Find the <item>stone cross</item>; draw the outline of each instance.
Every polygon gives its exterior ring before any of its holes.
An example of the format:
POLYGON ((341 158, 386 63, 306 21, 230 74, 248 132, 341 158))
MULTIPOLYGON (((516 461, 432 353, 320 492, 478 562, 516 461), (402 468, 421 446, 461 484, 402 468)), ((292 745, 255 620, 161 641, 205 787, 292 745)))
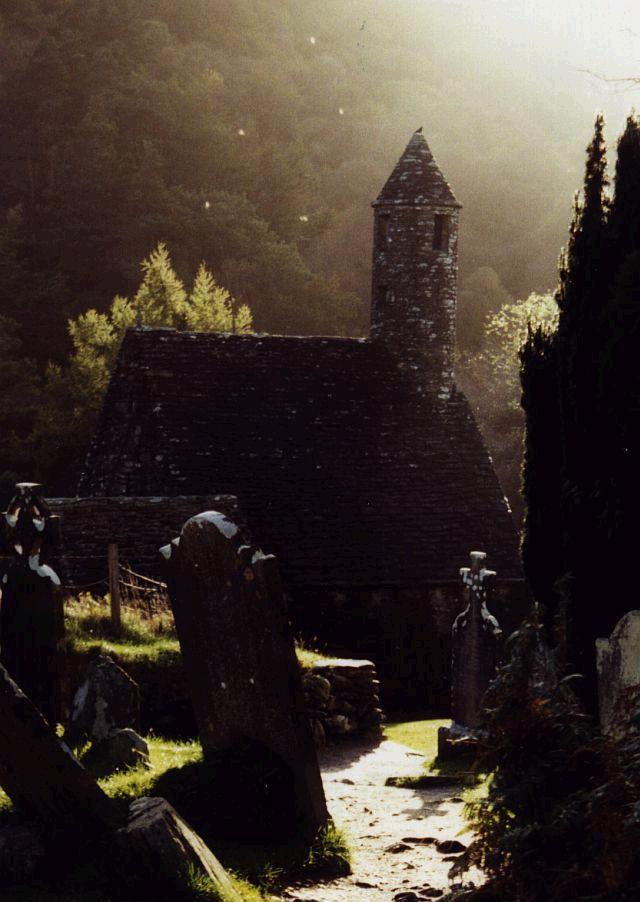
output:
POLYGON ((265 833, 272 840, 291 834, 310 837, 326 824, 328 816, 322 783, 276 559, 250 543, 239 527, 222 513, 211 511, 193 517, 184 525, 179 538, 163 548, 167 583, 206 763, 212 764, 212 780, 221 785, 209 787, 220 803, 215 819, 229 818, 228 829, 240 838, 265 833))
POLYGON ((452 633, 453 652, 452 663, 452 718, 454 726, 469 731, 477 730, 483 723, 482 699, 494 675, 502 633, 497 621, 489 612, 487 605, 487 594, 495 579, 496 573, 485 568, 486 553, 475 551, 471 553, 471 567, 460 568, 460 573, 468 601, 467 607, 455 620, 452 633))
POLYGON ((4 516, 4 544, 12 556, 12 561, 2 580, 2 606, 0 612, 0 661, 50 723, 55 724, 60 717, 60 650, 64 632, 64 614, 60 580, 56 572, 41 559, 51 552, 58 540, 57 518, 51 515, 49 508, 37 492, 39 485, 32 483, 21 483, 4 516))

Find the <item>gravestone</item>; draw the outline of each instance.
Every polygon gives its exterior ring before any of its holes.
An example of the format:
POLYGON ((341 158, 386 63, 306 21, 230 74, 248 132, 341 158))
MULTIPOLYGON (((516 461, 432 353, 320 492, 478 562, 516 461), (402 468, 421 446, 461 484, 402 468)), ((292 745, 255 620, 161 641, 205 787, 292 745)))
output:
POLYGON ((328 822, 326 803, 303 692, 302 681, 284 601, 277 560, 249 543, 236 524, 219 512, 206 512, 188 520, 179 538, 161 550, 165 560, 166 578, 204 754, 221 784, 221 797, 237 808, 247 807, 241 817, 249 833, 259 825, 273 839, 292 833, 309 838, 328 822))
POLYGON ((117 824, 117 807, 102 791, 48 724, 35 706, 10 677, 5 668, 0 666, 0 785, 18 808, 34 820, 48 824, 53 831, 71 829, 78 832, 95 832, 117 824))
POLYGON ((487 605, 487 594, 495 579, 496 573, 485 568, 486 553, 477 551, 471 553, 471 567, 459 569, 468 600, 467 608, 455 619, 452 631, 453 654, 452 659, 452 719, 455 724, 473 730, 480 728, 484 720, 482 700, 495 673, 502 633, 495 617, 490 614, 487 605))
POLYGON ((140 729, 140 694, 138 684, 111 657, 100 655, 92 659, 85 677, 74 696, 70 723, 65 734, 67 741, 75 749, 88 739, 92 744, 84 760, 96 773, 103 775, 127 768, 149 763, 149 744, 135 731, 140 729))
POLYGON ((44 562, 57 542, 57 518, 52 516, 46 504, 36 492, 38 485, 31 483, 21 483, 4 516, 4 545, 11 552, 12 560, 2 582, 2 606, 0 610, 0 660, 23 690, 51 723, 55 724, 60 716, 61 643, 64 635, 64 615, 60 579, 54 570, 44 562))
POLYGON ((104 739, 115 730, 125 728, 140 730, 140 694, 138 684, 109 656, 99 655, 91 661, 84 679, 76 692, 73 700, 70 725, 66 734, 71 744, 75 746, 86 740, 96 741, 104 739))
POLYGON ((33 856, 35 867, 44 856, 55 861, 54 854, 63 854, 65 866, 73 862, 76 856, 95 852, 108 855, 110 867, 119 871, 127 884, 156 885, 159 880, 168 885, 181 887, 192 869, 210 878, 220 897, 233 902, 241 902, 241 897, 232 885, 225 871, 207 846, 164 799, 137 799, 125 813, 120 803, 107 796, 44 719, 41 714, 0 664, 0 785, 20 812, 34 822, 34 831, 28 824, 0 833, 0 874, 12 879, 27 877, 32 867, 27 857, 33 856), (15 853, 25 860, 19 864, 11 859, 15 853))
POLYGON ((121 875, 127 875, 127 888, 141 884, 145 891, 143 897, 161 899, 184 898, 183 887, 184 878, 192 868, 208 877, 214 888, 214 898, 230 902, 241 902, 243 898, 218 860, 195 831, 187 824, 167 801, 161 798, 142 797, 130 804, 127 826, 115 832, 112 860, 121 875), (155 887, 159 892, 153 893, 155 887))
POLYGON ((632 610, 623 616, 615 627, 609 639, 601 638, 596 640, 599 712, 602 732, 612 734, 619 731, 631 712, 626 704, 631 701, 635 690, 640 689, 640 610, 632 610))
POLYGON ((452 633, 452 727, 439 730, 439 754, 449 755, 456 751, 466 752, 474 743, 474 734, 482 727, 484 720, 482 701, 496 670, 502 636, 502 632, 495 617, 490 614, 487 605, 488 593, 495 579, 496 573, 485 568, 486 553, 477 551, 470 553, 471 567, 460 568, 460 572, 466 596, 467 606, 454 622, 452 633))

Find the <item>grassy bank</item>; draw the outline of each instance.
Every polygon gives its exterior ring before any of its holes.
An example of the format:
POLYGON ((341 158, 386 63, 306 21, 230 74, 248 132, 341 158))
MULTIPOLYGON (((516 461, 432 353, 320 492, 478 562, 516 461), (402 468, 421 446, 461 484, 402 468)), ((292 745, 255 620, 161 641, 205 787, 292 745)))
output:
MULTIPOLYGON (((122 666, 144 664, 169 667, 181 661, 180 647, 171 611, 156 611, 151 616, 140 610, 125 608, 122 613, 122 629, 118 635, 114 632, 110 617, 108 598, 101 598, 89 595, 82 595, 77 598, 68 598, 65 603, 65 643, 68 651, 79 654, 97 653, 114 656, 122 666)), ((314 665, 327 659, 320 653, 305 645, 299 645, 296 649, 299 663, 303 670, 311 669, 314 665)))
POLYGON ((405 777, 395 779, 392 785, 405 788, 426 788, 430 786, 429 778, 434 776, 454 778, 459 775, 461 786, 465 787, 460 794, 468 804, 486 795, 488 787, 489 775, 473 772, 473 760, 452 762, 439 760, 437 736, 440 727, 450 726, 451 721, 443 719, 424 719, 420 720, 393 722, 386 725, 384 733, 386 738, 404 745, 425 755, 425 776, 405 777))
MULTIPOLYGON (((141 766, 97 780, 109 797, 127 802, 143 796, 161 796, 167 799, 197 831, 228 871, 234 875, 247 902, 270 898, 270 893, 287 881, 336 876, 349 871, 349 851, 343 835, 331 824, 310 845, 294 841, 284 843, 259 843, 233 842, 221 839, 211 818, 217 810, 206 796, 207 774, 199 741, 179 742, 147 736, 150 752, 150 767, 141 766)), ((37 888, 37 899, 58 902, 116 902, 118 895, 83 885, 57 890, 44 886, 37 888)), ((192 892, 186 896, 189 901, 213 902, 218 899, 208 891, 206 881, 195 877, 192 892)), ((14 902, 34 902, 33 887, 28 890, 19 887, 1 897, 14 902)), ((11 802, 0 790, 0 822, 11 820, 11 802)), ((233 805, 233 787, 230 787, 229 803, 233 805)), ((96 883, 92 874, 88 881, 96 883)))

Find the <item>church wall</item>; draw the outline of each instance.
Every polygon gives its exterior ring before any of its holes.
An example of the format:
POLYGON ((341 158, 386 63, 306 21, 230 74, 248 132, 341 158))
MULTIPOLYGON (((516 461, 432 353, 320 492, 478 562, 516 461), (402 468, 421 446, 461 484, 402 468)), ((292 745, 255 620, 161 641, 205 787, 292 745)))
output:
MULTIPOLYGON (((293 626, 307 642, 333 654, 373 659, 380 677, 383 708, 448 714, 450 700, 451 631, 455 618, 464 608, 463 589, 454 582, 411 587, 301 587, 288 592, 293 626)), ((528 610, 528 598, 524 583, 518 579, 497 584, 490 607, 506 635, 514 631, 528 610)))
MULTIPOLYGON (((108 544, 118 544, 120 561, 145 576, 159 578, 161 560, 158 549, 177 536, 187 519, 204 510, 217 509, 242 524, 243 520, 235 497, 228 495, 198 495, 200 496, 146 497, 127 496, 47 499, 52 512, 60 518, 60 546, 50 561, 58 571, 65 586, 88 587, 98 594, 106 591, 108 544)), ((4 561, 0 558, 0 572, 4 561)))

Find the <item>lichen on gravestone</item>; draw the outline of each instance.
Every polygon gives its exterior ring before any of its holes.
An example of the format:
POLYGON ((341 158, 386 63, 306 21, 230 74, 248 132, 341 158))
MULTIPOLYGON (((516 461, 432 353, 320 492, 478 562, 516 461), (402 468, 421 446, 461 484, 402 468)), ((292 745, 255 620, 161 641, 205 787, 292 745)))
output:
POLYGON ((286 610, 276 558, 262 553, 234 522, 219 512, 209 511, 191 518, 183 527, 179 541, 162 550, 167 584, 202 744, 205 764, 210 766, 210 791, 222 801, 214 816, 219 823, 227 816, 231 829, 241 833, 293 834, 311 836, 327 823, 328 814, 302 686, 302 680, 286 610), (225 813, 224 799, 235 799, 225 813))

